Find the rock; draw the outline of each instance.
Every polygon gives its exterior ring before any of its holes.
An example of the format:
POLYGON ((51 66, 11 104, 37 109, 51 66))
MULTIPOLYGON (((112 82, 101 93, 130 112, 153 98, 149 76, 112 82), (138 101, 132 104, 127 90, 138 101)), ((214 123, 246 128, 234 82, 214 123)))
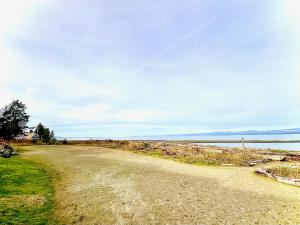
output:
POLYGON ((0 156, 5 158, 9 158, 13 155, 16 155, 16 153, 15 149, 10 146, 4 142, 3 142, 1 143, 0 144, 0 156))
POLYGON ((1 155, 2 157, 6 158, 10 158, 12 156, 12 152, 9 150, 4 150, 1 155))

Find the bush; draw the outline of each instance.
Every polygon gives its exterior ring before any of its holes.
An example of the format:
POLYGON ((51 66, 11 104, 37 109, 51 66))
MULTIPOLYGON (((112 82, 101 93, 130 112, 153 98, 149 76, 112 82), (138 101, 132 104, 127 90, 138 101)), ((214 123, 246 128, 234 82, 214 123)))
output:
POLYGON ((129 141, 125 140, 121 140, 123 141, 119 141, 119 143, 121 146, 125 146, 129 144, 129 141))
POLYGON ((148 143, 136 141, 131 141, 127 143, 126 148, 130 149, 131 150, 149 150, 151 149, 151 145, 148 143))
POLYGON ((66 144, 64 145, 68 144, 68 142, 65 138, 62 142, 62 144, 66 144))

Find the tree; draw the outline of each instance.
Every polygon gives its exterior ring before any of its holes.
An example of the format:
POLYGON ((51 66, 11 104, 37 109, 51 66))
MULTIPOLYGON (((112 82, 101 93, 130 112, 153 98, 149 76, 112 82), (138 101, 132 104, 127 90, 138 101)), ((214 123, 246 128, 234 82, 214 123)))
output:
POLYGON ((50 141, 50 129, 49 128, 45 128, 43 137, 42 141, 46 143, 49 143, 50 141))
POLYGON ((9 140, 11 140, 24 133, 24 131, 27 127, 27 123, 28 123, 30 117, 26 112, 26 106, 22 102, 18 100, 14 100, 14 101, 0 110, 0 139, 9 140))
POLYGON ((55 141, 55 137, 53 129, 52 131, 41 123, 39 123, 36 128, 35 131, 36 134, 38 134, 39 138, 42 142, 48 143, 53 142, 55 141))
POLYGON ((44 136, 45 132, 45 128, 43 124, 41 123, 39 123, 36 127, 35 132, 39 137, 40 140, 42 140, 44 136))
POLYGON ((56 142, 56 140, 55 135, 53 129, 50 134, 50 138, 51 142, 56 142))

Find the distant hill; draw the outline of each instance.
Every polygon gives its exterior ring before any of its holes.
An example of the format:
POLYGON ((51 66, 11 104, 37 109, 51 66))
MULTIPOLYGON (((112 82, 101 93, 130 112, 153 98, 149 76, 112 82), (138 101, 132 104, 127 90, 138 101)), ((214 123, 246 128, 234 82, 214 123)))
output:
POLYGON ((292 128, 294 129, 289 129, 273 130, 257 131, 259 130, 240 131, 228 132, 222 131, 203 133, 199 133, 183 134, 165 135, 161 135, 164 136, 168 137, 175 136, 198 136, 202 135, 209 136, 231 135, 265 135, 284 134, 300 134, 300 128, 292 128))

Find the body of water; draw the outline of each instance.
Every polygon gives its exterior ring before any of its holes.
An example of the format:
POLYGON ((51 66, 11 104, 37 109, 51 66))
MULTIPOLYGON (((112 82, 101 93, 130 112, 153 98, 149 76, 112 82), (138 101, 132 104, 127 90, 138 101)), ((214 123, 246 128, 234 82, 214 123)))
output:
MULTIPOLYGON (((280 140, 284 141, 291 140, 300 140, 300 134, 272 134, 268 135, 181 135, 163 136, 141 137, 135 139, 158 140, 242 140, 243 137, 246 140, 280 140)), ((251 148, 272 149, 283 150, 300 151, 300 142, 296 143, 244 143, 245 147, 251 148)), ((224 146, 227 147, 242 147, 242 143, 200 143, 203 145, 224 146)))
POLYGON ((300 140, 300 134, 272 134, 268 135, 180 135, 160 136, 150 136, 131 138, 134 139, 155 140, 240 140, 243 138, 246 140, 300 140))
MULTIPOLYGON (((300 143, 246 143, 244 144, 246 148, 251 148, 266 149, 283 150, 296 151, 300 151, 300 143)), ((226 147, 242 147, 242 144, 240 143, 201 143, 201 145, 208 145, 226 147)))

